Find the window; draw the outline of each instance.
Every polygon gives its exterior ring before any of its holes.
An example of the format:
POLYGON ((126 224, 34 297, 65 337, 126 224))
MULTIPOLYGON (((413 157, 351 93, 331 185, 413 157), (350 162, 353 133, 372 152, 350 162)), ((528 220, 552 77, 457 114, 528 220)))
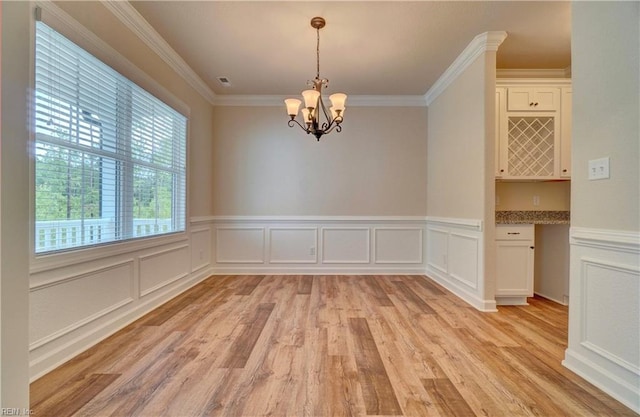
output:
POLYGON ((36 22, 35 86, 35 252, 40 253, 63 250, 185 230, 186 172, 186 118, 42 22, 36 22))

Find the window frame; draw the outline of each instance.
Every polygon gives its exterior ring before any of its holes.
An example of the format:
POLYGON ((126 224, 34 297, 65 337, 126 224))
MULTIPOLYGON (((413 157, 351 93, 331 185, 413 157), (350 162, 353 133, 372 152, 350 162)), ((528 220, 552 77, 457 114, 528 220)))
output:
MULTIPOLYGON (((45 2, 36 2, 36 12, 32 20, 31 31, 32 36, 31 47, 31 100, 35 100, 35 78, 36 20, 40 20, 140 88, 185 117, 184 160, 184 172, 180 180, 185 184, 182 191, 184 202, 181 214, 183 218, 182 230, 176 230, 159 234, 130 238, 43 252, 36 252, 35 189, 35 160, 34 156, 36 142, 35 123, 35 105, 30 106, 29 113, 31 167, 30 193, 31 197, 29 234, 31 271, 35 272, 82 260, 96 259, 174 242, 186 241, 190 229, 189 212, 189 153, 190 111, 189 107, 164 87, 124 57, 117 51, 93 33, 80 24, 55 5, 45 2)), ((172 215, 176 216, 177 212, 172 208, 172 215)), ((176 204, 172 197, 172 205, 176 204)))

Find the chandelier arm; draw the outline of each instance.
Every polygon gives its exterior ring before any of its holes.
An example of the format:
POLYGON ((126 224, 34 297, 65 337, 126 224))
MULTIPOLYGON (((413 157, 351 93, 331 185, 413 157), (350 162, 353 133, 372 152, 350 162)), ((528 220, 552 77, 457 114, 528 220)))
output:
POLYGON ((340 124, 336 123, 334 125, 333 121, 331 126, 331 124, 327 126, 327 129, 324 129, 324 133, 326 134, 331 132, 334 130, 337 132, 341 132, 342 128, 342 127, 340 124))
POLYGON ((290 119, 288 122, 288 126, 290 127, 294 127, 294 123, 296 124, 306 132, 309 133, 311 132, 308 127, 304 126, 301 124, 295 119, 290 119))

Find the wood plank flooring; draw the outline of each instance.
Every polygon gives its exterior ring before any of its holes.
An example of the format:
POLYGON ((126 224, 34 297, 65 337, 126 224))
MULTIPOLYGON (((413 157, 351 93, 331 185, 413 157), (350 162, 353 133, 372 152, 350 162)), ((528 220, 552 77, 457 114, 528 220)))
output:
POLYGON ((541 298, 530 299, 530 306, 500 308, 498 313, 480 313, 424 276, 286 276, 213 276, 31 384, 31 405, 35 416, 146 416, 150 417, 229 416, 351 416, 379 415, 416 416, 637 416, 633 412, 560 365, 567 341, 567 308, 541 298))

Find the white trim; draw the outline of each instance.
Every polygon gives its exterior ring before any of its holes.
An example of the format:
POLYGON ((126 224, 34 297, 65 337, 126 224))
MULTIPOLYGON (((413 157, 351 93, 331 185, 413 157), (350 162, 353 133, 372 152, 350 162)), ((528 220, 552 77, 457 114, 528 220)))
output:
POLYGON ((570 67, 559 69, 496 69, 496 75, 498 79, 505 78, 570 78, 570 67))
POLYGON ((427 224, 435 224, 466 229, 482 232, 483 230, 483 221, 479 219, 446 218, 440 217, 427 216, 426 219, 427 224))
MULTIPOLYGON (((347 107, 426 107, 425 97, 421 95, 349 95, 347 103, 347 107)), ((263 106, 284 107, 284 100, 292 95, 217 95, 212 103, 215 106, 263 106)))
MULTIPOLYGON (((161 250, 151 253, 139 256, 138 259, 139 279, 141 284, 143 279, 142 274, 142 262, 152 258, 157 257, 172 252, 176 252, 186 248, 188 256, 191 243, 190 242, 186 244, 161 250)), ((180 274, 170 278, 144 290, 139 287, 139 297, 143 298, 152 293, 183 278, 187 277, 190 272, 190 264, 186 271, 180 274)))
POLYGON ((318 227, 270 227, 268 234, 268 246, 267 250, 269 255, 268 258, 268 264, 317 264, 318 260, 318 227), (314 241, 315 255, 309 255, 314 257, 313 259, 305 260, 274 260, 272 256, 273 252, 273 248, 272 244, 273 240, 273 231, 284 231, 313 231, 314 237, 314 241))
POLYGON ((483 53, 487 51, 496 51, 507 36, 507 33, 503 31, 489 31, 476 36, 425 94, 425 99, 428 106, 456 79, 483 53))
POLYGON ((427 269, 427 277, 433 280, 478 310, 485 312, 497 312, 496 301, 494 300, 485 300, 480 298, 475 294, 456 284, 446 277, 439 271, 433 269, 428 266, 427 269))
POLYGON ((385 268, 375 267, 371 267, 364 264, 357 266, 354 264, 338 266, 327 266, 311 266, 309 267, 297 266, 283 268, 282 266, 232 266, 214 267, 213 275, 219 276, 220 275, 417 275, 424 276, 426 270, 422 267, 412 267, 406 268, 398 266, 385 268))
POLYGON ((565 350, 565 358, 562 362, 563 367, 564 366, 595 386, 631 409, 635 412, 640 414, 640 395, 637 385, 633 385, 581 354, 571 349, 565 350))
POLYGON ((371 231, 369 227, 321 227, 321 234, 320 232, 321 240, 322 256, 320 262, 323 264, 371 264, 371 254, 370 256, 371 248, 371 231), (325 236, 325 231, 366 231, 366 240, 367 254, 365 260, 333 260, 325 258, 326 249, 325 244, 326 241, 325 236))
POLYGON ((117 18, 139 38, 204 98, 213 105, 217 96, 213 91, 180 56, 139 13, 128 1, 119 1, 101 0, 101 3, 117 18))
POLYGON ((130 240, 110 243, 102 245, 98 245, 66 252, 54 253, 42 255, 35 257, 31 260, 29 272, 31 275, 77 264, 82 264, 92 260, 97 260, 109 257, 162 246, 182 242, 188 241, 189 237, 186 232, 177 232, 173 234, 143 237, 130 240))
MULTIPOLYGON (((132 323, 150 311, 156 308, 165 302, 175 297, 214 274, 210 268, 197 274, 165 292, 144 300, 131 309, 96 327, 80 334, 74 338, 60 346, 57 346, 29 361, 30 375, 30 382, 34 381, 64 363, 132 323)), ((32 355, 38 349, 29 349, 32 355)))
POLYGON ((504 78, 497 78, 496 81, 496 86, 498 87, 505 86, 509 87, 516 86, 542 86, 547 87, 551 86, 562 87, 570 87, 572 84, 572 80, 569 78, 504 78))
POLYGON ((421 216, 210 216, 208 217, 199 217, 197 221, 201 222, 208 221, 212 223, 239 224, 253 224, 257 223, 264 224, 280 224, 284 223, 291 224, 316 224, 320 223, 357 224, 364 223, 368 224, 373 223, 424 223, 428 218, 421 216))
POLYGON ((640 232, 634 231, 625 231, 587 228, 581 227, 570 227, 570 244, 580 246, 639 254, 640 252, 640 232))
POLYGON ((109 306, 102 310, 69 325, 55 332, 29 344, 29 351, 34 350, 62 337, 86 325, 99 319, 120 308, 133 302, 133 298, 129 297, 109 306))
POLYGON ((616 272, 628 273, 640 277, 640 266, 600 260, 589 256, 581 256, 580 261, 581 265, 580 269, 581 279, 581 298, 582 302, 581 309, 581 320, 580 324, 581 330, 581 336, 580 345, 596 354, 638 376, 640 376, 640 367, 631 363, 626 360, 615 355, 598 346, 589 340, 589 334, 586 320, 588 313, 588 304, 585 302, 588 298, 588 289, 590 278, 587 267, 591 266, 616 272))
POLYGON ((134 260, 132 257, 124 260, 100 266, 99 268, 94 268, 86 269, 83 271, 65 275, 65 276, 47 280, 33 284, 30 283, 30 292, 32 292, 49 287, 50 287, 75 280, 85 278, 91 275, 120 267, 127 264, 131 264, 133 271, 134 260))
POLYGON ((261 264, 265 263, 265 240, 266 238, 265 227, 237 226, 226 226, 221 227, 215 227, 215 257, 214 262, 218 264, 261 264), (261 232, 262 236, 262 259, 249 259, 245 260, 237 259, 233 259, 221 260, 220 257, 219 249, 221 246, 219 230, 256 230, 261 232))
POLYGON ((373 245, 374 257, 373 264, 424 264, 424 227, 373 227, 373 245), (378 237, 377 232, 386 230, 405 231, 419 231, 419 259, 415 260, 401 261, 403 260, 380 260, 378 252, 378 237))

